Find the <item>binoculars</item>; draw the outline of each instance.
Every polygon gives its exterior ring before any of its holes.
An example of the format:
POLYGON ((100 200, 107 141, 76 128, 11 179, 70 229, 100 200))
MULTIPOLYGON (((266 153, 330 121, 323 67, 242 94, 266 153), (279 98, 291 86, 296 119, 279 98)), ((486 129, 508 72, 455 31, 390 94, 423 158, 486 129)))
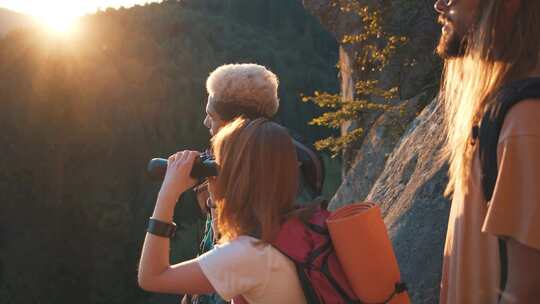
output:
MULTIPOLYGON (((218 174, 217 165, 214 158, 210 154, 206 153, 202 153, 198 158, 196 158, 191 171, 190 176, 201 181, 206 178, 212 176, 217 176, 218 174)), ((147 171, 150 178, 154 180, 163 180, 167 169, 167 159, 161 158, 154 158, 149 161, 147 168, 147 171)))

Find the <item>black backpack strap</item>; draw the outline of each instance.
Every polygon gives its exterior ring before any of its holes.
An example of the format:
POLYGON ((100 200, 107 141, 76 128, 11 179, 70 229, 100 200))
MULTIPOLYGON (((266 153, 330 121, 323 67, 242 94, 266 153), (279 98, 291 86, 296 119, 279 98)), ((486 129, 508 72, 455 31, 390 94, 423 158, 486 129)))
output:
POLYGON ((500 292, 499 297, 499 301, 501 300, 502 294, 505 290, 508 277, 508 258, 506 245, 506 241, 502 238, 498 238, 499 251, 500 263, 500 281, 499 288, 500 292))
POLYGON ((324 179, 325 173, 325 169, 323 161, 315 150, 308 145, 302 142, 295 138, 293 138, 293 142, 296 148, 297 156, 298 159, 301 164, 301 172, 311 188, 314 192, 316 196, 321 195, 323 188, 324 179))
POLYGON ((303 291, 305 297, 308 304, 322 304, 319 298, 306 273, 308 269, 302 265, 296 262, 294 262, 296 267, 297 272, 303 291))
MULTIPOLYGON (((473 130, 473 138, 476 132, 479 138, 479 153, 482 171, 482 183, 484 195, 487 202, 491 200, 498 175, 497 152, 498 141, 505 117, 511 108, 522 100, 540 98, 540 77, 536 77, 513 82, 501 88, 495 96, 493 102, 487 106, 478 130, 473 130)), ((499 238, 499 248, 501 269, 500 280, 500 284, 501 296, 506 287, 508 267, 506 243, 503 239, 499 238)))
POLYGON ((482 180, 484 195, 487 201, 490 201, 492 196, 498 174, 497 169, 497 146, 501 129, 506 115, 513 106, 522 100, 534 98, 540 98, 540 77, 536 77, 514 82, 500 89, 496 95, 493 102, 487 107, 482 119, 479 131, 480 148, 480 157, 483 175, 482 180))
POLYGON ((329 262, 328 260, 331 254, 327 254, 324 258, 322 263, 321 272, 326 278, 328 281, 340 296, 346 303, 347 304, 361 304, 363 303, 359 300, 355 300, 351 299, 344 289, 339 284, 331 273, 329 267, 329 262))
POLYGON ((395 283, 394 290, 392 294, 385 300, 380 304, 387 304, 397 295, 404 292, 408 291, 408 289, 407 285, 403 282, 397 282, 399 283, 395 283))

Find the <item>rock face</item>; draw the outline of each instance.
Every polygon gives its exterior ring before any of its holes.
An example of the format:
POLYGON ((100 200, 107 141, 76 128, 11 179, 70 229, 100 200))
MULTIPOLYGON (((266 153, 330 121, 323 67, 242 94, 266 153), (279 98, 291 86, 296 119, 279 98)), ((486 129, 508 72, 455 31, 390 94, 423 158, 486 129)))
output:
POLYGON ((385 222, 397 256, 403 279, 408 284, 413 303, 438 303, 440 277, 444 243, 450 204, 444 196, 443 192, 447 182, 447 165, 438 159, 438 155, 443 144, 445 136, 442 126, 442 107, 438 100, 434 100, 411 124, 386 162, 384 169, 367 196, 366 200, 379 203, 382 209, 385 222))
POLYGON ((433 100, 409 126, 401 138, 388 133, 390 117, 392 113, 386 113, 374 124, 357 155, 357 159, 330 204, 330 209, 335 209, 345 204, 357 201, 370 201, 378 203, 381 207, 386 225, 396 253, 403 279, 407 283, 413 303, 438 303, 439 287, 444 241, 450 204, 443 195, 447 180, 447 166, 438 156, 445 137, 442 126, 442 106, 438 100, 433 100))
POLYGON ((392 109, 379 117, 375 122, 365 137, 359 150, 357 151, 350 170, 348 171, 335 195, 330 202, 329 208, 335 209, 352 202, 364 199, 370 191, 375 182, 383 170, 387 159, 404 132, 404 128, 416 115, 414 110, 419 98, 418 97, 402 102, 399 108, 392 109))

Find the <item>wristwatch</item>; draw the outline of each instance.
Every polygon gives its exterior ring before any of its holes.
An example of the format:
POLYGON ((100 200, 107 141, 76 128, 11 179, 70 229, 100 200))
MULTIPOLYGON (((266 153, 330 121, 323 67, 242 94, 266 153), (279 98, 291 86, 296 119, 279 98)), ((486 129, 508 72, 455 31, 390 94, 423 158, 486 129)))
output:
POLYGON ((147 232, 158 236, 170 238, 173 238, 175 235, 177 227, 176 223, 173 222, 169 223, 161 221, 156 219, 150 218, 148 222, 148 225, 147 232))

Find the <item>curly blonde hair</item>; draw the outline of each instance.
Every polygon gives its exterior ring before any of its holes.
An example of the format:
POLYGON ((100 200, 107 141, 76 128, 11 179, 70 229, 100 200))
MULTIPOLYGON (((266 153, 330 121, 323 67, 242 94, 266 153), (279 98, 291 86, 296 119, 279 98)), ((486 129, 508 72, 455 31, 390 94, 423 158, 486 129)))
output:
MULTIPOLYGON (((277 95, 279 81, 276 75, 265 67, 257 64, 248 63, 250 64, 229 64, 220 66, 210 74, 206 82, 206 85, 209 96, 209 101, 219 106, 217 108, 234 107, 245 110, 254 116, 261 116, 270 117, 277 113, 279 105, 278 93, 277 95)), ((224 117, 227 119, 231 119, 235 117, 224 117)))

